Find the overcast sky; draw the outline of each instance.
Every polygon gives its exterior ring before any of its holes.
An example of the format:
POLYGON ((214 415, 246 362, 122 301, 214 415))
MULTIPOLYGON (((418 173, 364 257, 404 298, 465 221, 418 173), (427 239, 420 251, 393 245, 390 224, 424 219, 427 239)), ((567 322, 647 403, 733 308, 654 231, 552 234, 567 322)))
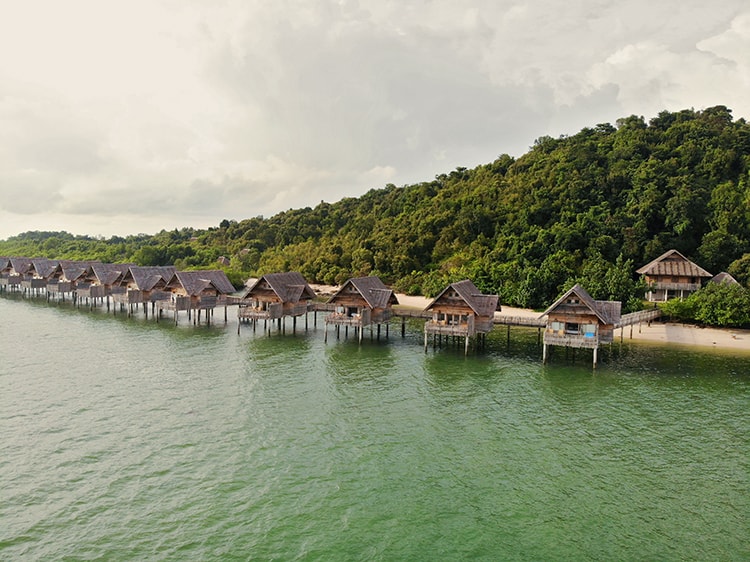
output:
POLYGON ((224 218, 238 220, 360 195, 370 189, 427 181, 452 169, 490 162, 503 152, 519 157, 542 135, 576 134, 581 128, 635 114, 649 119, 661 111, 727 105, 736 117, 750 119, 750 4, 745 0, 452 0, 448 1, 334 0, 222 0, 34 1, 0 0, 0 239, 28 230, 65 230, 77 234, 111 236, 192 226, 215 226, 224 218))

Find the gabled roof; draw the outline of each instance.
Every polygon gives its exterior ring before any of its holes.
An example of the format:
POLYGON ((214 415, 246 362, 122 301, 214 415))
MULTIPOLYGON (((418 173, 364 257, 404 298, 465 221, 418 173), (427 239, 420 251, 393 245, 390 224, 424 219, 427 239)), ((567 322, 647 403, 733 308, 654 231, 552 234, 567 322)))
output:
POLYGON ((694 277, 712 277, 712 274, 707 271, 688 259, 677 250, 671 249, 639 269, 636 272, 640 274, 646 274, 652 276, 671 276, 694 277))
POLYGON ((351 285, 365 300, 370 308, 386 308, 391 304, 399 304, 394 292, 386 287, 378 277, 374 276, 367 277, 351 278, 345 282, 342 286, 327 302, 331 303, 335 302, 340 295, 351 285))
POLYGON ((739 285, 739 283, 733 276, 726 272, 722 272, 711 278, 710 282, 721 284, 739 285))
POLYGON ((151 291, 162 279, 165 283, 169 281, 176 271, 175 266, 131 266, 123 277, 123 281, 131 277, 137 289, 142 290, 151 291))
POLYGON ((171 278, 168 279, 168 285, 173 286, 176 282, 183 287, 188 295, 193 296, 197 296, 207 288, 212 286, 219 294, 229 294, 234 292, 234 287, 229 280, 223 270, 197 270, 195 271, 176 271, 171 278))
POLYGON ((0 272, 10 268, 11 267, 10 258, 6 257, 0 257, 0 272))
POLYGON ((451 289, 455 290, 477 316, 487 317, 491 317, 497 309, 499 299, 498 295, 488 295, 482 294, 476 286, 470 280, 466 279, 449 285, 423 310, 429 310, 442 298, 445 293, 451 289))
POLYGON ((619 322, 621 318, 621 302, 617 301, 597 301, 592 298, 585 289, 578 284, 576 284, 549 307, 545 312, 540 315, 540 318, 546 316, 560 307, 566 306, 565 302, 571 295, 575 294, 580 302, 596 315, 603 324, 615 324, 619 322))
POLYGON ((89 267, 94 263, 99 263, 94 261, 84 261, 63 260, 59 261, 62 272, 62 276, 65 280, 72 281, 76 281, 87 273, 89 267))
POLYGON ((89 268, 100 285, 112 285, 122 278, 134 264, 120 264, 98 263, 94 263, 89 266, 89 268))
POLYGON ((299 272, 286 272, 284 273, 274 273, 266 274, 258 279, 244 291, 243 298, 250 296, 260 285, 263 281, 267 282, 272 291, 277 295, 282 302, 298 303, 302 298, 311 299, 315 298, 315 292, 309 285, 304 278, 299 272))
POLYGON ((53 274, 59 263, 59 261, 47 259, 48 258, 35 258, 30 260, 30 265, 27 271, 29 273, 43 279, 48 279, 53 274))
POLYGON ((13 257, 8 259, 11 263, 12 270, 15 274, 19 275, 23 275, 27 273, 31 266, 31 261, 29 258, 19 257, 13 257))

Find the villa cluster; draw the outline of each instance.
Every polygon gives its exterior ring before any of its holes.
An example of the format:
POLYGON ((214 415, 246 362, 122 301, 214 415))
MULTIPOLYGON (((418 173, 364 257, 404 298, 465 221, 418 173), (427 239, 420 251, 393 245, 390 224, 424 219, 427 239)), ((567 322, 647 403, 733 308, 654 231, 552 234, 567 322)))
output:
MULTIPOLYGON (((339 335, 342 326, 347 331, 351 327, 360 340, 366 327, 387 328, 393 317, 417 317, 425 319, 424 343, 427 350, 429 338, 462 338, 467 352, 471 337, 481 342, 496 324, 533 326, 544 330, 543 361, 547 361, 549 345, 592 349, 595 365, 599 346, 614 341, 614 329, 653 319, 659 315, 658 309, 621 316, 621 302, 594 300, 582 286, 576 285, 564 294, 534 321, 522 321, 496 314, 501 311, 498 295, 483 294, 469 279, 450 284, 419 314, 394 308, 399 303, 396 294, 375 276, 350 278, 324 303, 318 302, 316 293, 299 272, 269 273, 248 282, 242 291, 236 292, 223 270, 179 271, 171 266, 138 266, 131 264, 109 264, 100 262, 18 258, 0 258, 0 290, 18 291, 64 300, 67 296, 79 304, 85 302, 93 307, 98 301, 132 313, 140 305, 148 315, 148 304, 157 320, 167 311, 172 313, 176 324, 180 310, 199 322, 202 311, 209 323, 215 307, 223 305, 226 316, 227 306, 238 305, 238 331, 241 323, 277 322, 280 328, 285 318, 291 317, 296 327, 296 319, 312 311, 325 311, 326 339, 331 325, 339 335)), ((682 297, 700 288, 702 280, 712 276, 675 250, 671 250, 637 271, 648 281, 649 289, 646 298, 651 301, 682 297)), ((733 282, 722 273, 718 282, 733 282)))

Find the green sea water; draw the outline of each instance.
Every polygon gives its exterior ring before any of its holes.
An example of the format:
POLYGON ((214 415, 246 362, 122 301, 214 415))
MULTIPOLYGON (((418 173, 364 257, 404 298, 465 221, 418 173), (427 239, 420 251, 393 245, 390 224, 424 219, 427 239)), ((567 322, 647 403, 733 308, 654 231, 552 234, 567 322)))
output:
POLYGON ((591 369, 591 355, 556 352, 548 365, 542 365, 536 330, 513 329, 508 343, 504 329, 490 335, 486 349, 463 354, 463 345, 423 351, 420 323, 409 324, 405 337, 393 327, 388 338, 323 338, 322 318, 270 336, 245 328, 238 336, 231 310, 229 324, 194 326, 183 319, 180 325, 38 301, 0 297, 0 560, 750 560, 750 355, 626 343, 603 350, 598 370, 591 369))

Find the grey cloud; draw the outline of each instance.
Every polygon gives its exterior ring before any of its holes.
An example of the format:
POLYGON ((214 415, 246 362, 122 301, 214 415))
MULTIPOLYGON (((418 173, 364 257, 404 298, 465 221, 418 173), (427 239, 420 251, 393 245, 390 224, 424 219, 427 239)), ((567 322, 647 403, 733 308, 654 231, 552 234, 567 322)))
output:
MULTIPOLYGON (((278 3, 254 1, 209 6, 195 1, 167 2, 151 12, 150 27, 158 36, 154 49, 173 41, 163 53, 115 48, 108 51, 145 70, 131 75, 144 81, 129 90, 127 80, 89 94, 76 84, 67 89, 56 69, 37 69, 24 75, 42 82, 30 85, 0 66, 0 207, 7 212, 70 215, 83 223, 86 216, 111 217, 111 225, 153 226, 161 218, 175 225, 180 217, 241 218, 355 196, 389 182, 401 184, 427 180, 452 168, 488 162, 504 151, 520 157, 539 135, 575 134, 580 128, 634 113, 649 116, 660 111, 725 103, 739 116, 750 117, 745 93, 750 82, 747 41, 750 18, 742 1, 730 0, 716 4, 687 0, 618 2, 611 0, 584 2, 461 0, 452 3, 377 1, 293 1, 278 3), (152 55, 162 66, 149 68, 152 55)), ((87 75, 70 60, 72 76, 87 75)), ((43 64, 43 49, 29 60, 43 64)), ((106 29, 96 36, 106 42, 106 29)))

